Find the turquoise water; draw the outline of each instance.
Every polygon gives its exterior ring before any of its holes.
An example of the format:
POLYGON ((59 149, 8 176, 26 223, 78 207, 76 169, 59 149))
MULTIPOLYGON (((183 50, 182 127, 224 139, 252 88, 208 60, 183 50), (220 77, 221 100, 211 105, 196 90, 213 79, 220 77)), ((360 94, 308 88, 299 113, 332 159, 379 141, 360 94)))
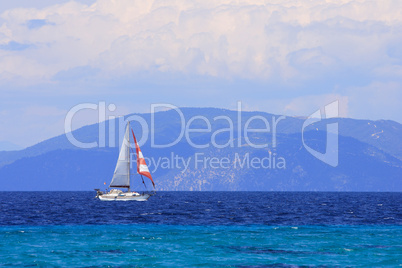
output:
POLYGON ((343 193, 269 192, 159 192, 146 202, 102 202, 94 198, 95 192, 0 192, 0 266, 13 267, 236 267, 402 267, 402 193, 343 193))
POLYGON ((85 226, 64 226, 4 227, 0 228, 0 264, 6 266, 63 266, 96 267, 153 267, 158 266, 181 267, 290 267, 306 266, 313 267, 358 266, 397 267, 402 265, 402 248, 401 243, 402 227, 398 226, 229 226, 148 225, 107 225, 85 226))

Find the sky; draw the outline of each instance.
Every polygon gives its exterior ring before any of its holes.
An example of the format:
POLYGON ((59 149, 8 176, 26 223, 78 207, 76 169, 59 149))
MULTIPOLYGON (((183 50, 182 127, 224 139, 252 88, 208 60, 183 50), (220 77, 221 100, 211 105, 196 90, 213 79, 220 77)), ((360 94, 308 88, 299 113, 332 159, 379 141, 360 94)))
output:
MULTIPOLYGON (((210 0, 181 1, 169 0, 82 0, 78 1, 60 0, 0 0, 0 141, 13 143, 25 147, 63 133, 66 114, 77 105, 85 103, 114 105, 116 109, 108 113, 114 115, 149 112, 151 103, 167 103, 180 107, 217 107, 235 110, 240 100, 243 110, 255 110, 291 116, 306 116, 337 99, 340 104, 340 116, 361 119, 402 121, 402 1, 398 0, 252 0, 248 1, 210 0)), ((97 121, 96 111, 81 111, 73 118, 74 128, 97 121)))

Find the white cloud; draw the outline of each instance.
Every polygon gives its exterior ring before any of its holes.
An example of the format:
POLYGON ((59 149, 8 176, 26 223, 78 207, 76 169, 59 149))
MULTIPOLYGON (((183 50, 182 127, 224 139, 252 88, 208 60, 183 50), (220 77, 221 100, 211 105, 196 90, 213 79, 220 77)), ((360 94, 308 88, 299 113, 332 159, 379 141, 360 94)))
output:
MULTIPOLYGON (((12 116, 2 119, 2 126, 11 126, 8 131, 0 134, 0 138, 12 141, 23 137, 17 135, 23 129, 37 133, 30 143, 63 132, 63 115, 59 114, 51 119, 46 114, 26 115, 25 107, 52 107, 65 112, 79 102, 106 100, 128 107, 127 112, 145 111, 152 102, 169 102, 178 106, 214 106, 234 109, 238 100, 244 101, 245 108, 289 115, 306 115, 338 98, 341 103, 341 115, 362 118, 383 118, 401 121, 402 117, 394 111, 400 106, 402 82, 402 1, 394 0, 373 1, 369 0, 221 0, 188 1, 170 0, 84 0, 77 1, 57 0, 57 4, 47 0, 36 7, 31 1, 27 8, 0 9, 0 112, 12 111, 12 116), (48 126, 49 119, 53 124, 48 126)), ((81 114, 76 126, 93 122, 93 116, 81 114)))
POLYGON ((267 80, 280 77, 285 80, 294 78, 311 79, 311 69, 318 68, 321 74, 338 70, 344 66, 357 67, 381 63, 386 66, 390 63, 384 55, 388 42, 402 39, 400 35, 402 2, 389 0, 381 1, 320 1, 227 1, 141 1, 123 0, 119 1, 99 0, 90 7, 73 1, 40 9, 20 8, 5 11, 1 16, 5 21, 0 27, 0 43, 5 44, 12 41, 36 46, 19 52, 0 51, 0 57, 14 61, 11 65, 4 60, 0 66, 0 80, 10 79, 9 72, 15 77, 37 81, 49 79, 58 72, 85 65, 100 69, 102 77, 114 77, 141 71, 174 72, 230 78, 236 77, 267 80), (29 29, 26 22, 34 19, 45 20, 49 23, 41 27, 29 29))

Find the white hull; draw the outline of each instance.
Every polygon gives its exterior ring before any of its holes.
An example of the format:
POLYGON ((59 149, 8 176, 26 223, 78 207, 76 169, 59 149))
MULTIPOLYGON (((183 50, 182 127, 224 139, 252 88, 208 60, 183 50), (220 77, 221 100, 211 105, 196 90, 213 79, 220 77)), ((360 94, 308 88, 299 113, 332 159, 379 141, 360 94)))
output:
POLYGON ((123 193, 117 193, 119 194, 114 193, 110 193, 99 195, 96 197, 100 199, 98 200, 107 201, 147 201, 151 195, 149 194, 140 194, 133 192, 125 193, 127 192, 123 193))
MULTIPOLYGON (((155 192, 142 193, 142 194, 130 190, 130 179, 132 174, 130 172, 131 164, 130 147, 130 122, 128 122, 125 133, 124 140, 121 146, 118 160, 116 165, 114 174, 111 182, 109 187, 114 188, 125 188, 127 189, 126 193, 118 189, 112 189, 108 192, 103 192, 98 189, 94 189, 97 193, 96 198, 103 201, 147 201, 151 195, 153 195, 155 192)), ((138 145, 132 129, 131 130, 134 140, 137 156, 137 172, 141 177, 146 189, 146 186, 142 176, 148 177, 151 181, 155 191, 155 185, 152 179, 152 177, 146 164, 142 153, 138 145)))

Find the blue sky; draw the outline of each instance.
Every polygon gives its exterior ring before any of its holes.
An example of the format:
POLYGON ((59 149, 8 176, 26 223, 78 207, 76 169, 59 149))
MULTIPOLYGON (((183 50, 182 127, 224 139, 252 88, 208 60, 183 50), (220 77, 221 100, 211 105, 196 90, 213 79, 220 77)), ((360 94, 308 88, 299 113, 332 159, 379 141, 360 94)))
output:
MULTIPOLYGON (((402 2, 390 0, 377 1, 353 0, 311 0, 192 1, 82 0, 78 1, 58 0, 14 0, 0 4, 0 141, 8 141, 23 146, 28 146, 64 132, 64 116, 74 106, 81 103, 105 101, 116 105, 115 115, 137 112, 148 112, 151 103, 170 103, 177 106, 236 108, 237 101, 242 101, 244 110, 257 110, 286 115, 308 115, 334 100, 340 100, 340 116, 362 119, 388 119, 402 122, 401 104, 402 92, 402 2)), ((95 113, 81 113, 74 119, 76 127, 95 122, 95 113)))

